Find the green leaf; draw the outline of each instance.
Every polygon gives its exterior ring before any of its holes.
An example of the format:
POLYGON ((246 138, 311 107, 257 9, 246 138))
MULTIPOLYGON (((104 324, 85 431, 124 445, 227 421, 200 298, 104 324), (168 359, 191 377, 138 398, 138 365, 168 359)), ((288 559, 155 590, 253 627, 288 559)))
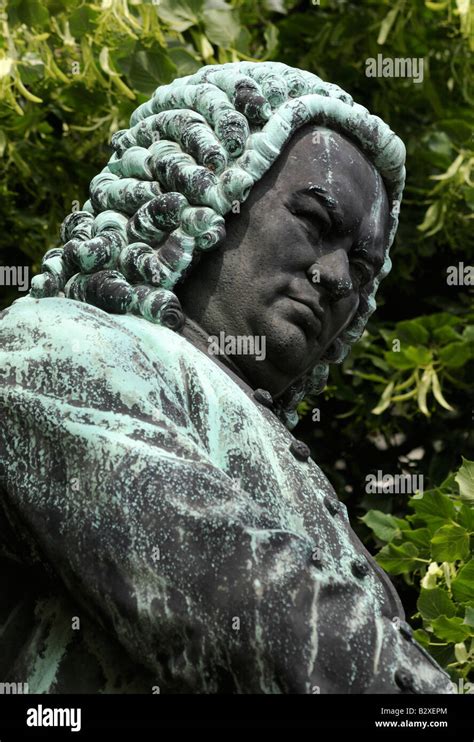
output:
POLYGON ((410 346, 404 350, 405 356, 409 359, 413 361, 416 366, 420 366, 422 367, 427 366, 432 363, 433 358, 431 352, 426 348, 422 346, 418 347, 410 346))
POLYGON ((450 326, 441 326, 433 331, 433 336, 436 341, 441 344, 447 344, 451 342, 457 342, 463 340, 463 336, 455 330, 450 326))
POLYGON ((430 553, 430 543, 431 535, 429 529, 425 528, 418 528, 420 529, 408 530, 404 530, 403 535, 404 538, 413 543, 421 550, 426 550, 430 553))
POLYGON ((453 645, 449 644, 445 646, 437 646, 438 642, 435 642, 429 646, 429 651, 431 655, 440 666, 444 668, 447 668, 449 664, 455 661, 455 658, 453 649, 454 649, 453 645))
POLYGON ((455 657, 458 663, 465 664, 468 660, 468 654, 466 646, 464 642, 460 642, 454 645, 454 649, 455 657))
POLYGON ((428 648, 430 643, 430 635, 424 629, 418 629, 413 632, 413 636, 415 640, 423 646, 423 647, 428 648))
POLYGON ((128 82, 132 88, 144 93, 151 95, 159 85, 169 83, 173 78, 176 73, 176 67, 167 52, 157 43, 146 49, 140 44, 138 42, 130 58, 122 58, 117 61, 117 67, 127 74, 128 82))
POLYGON ((450 520, 455 520, 456 512, 453 502, 445 495, 436 490, 429 490, 423 493, 423 497, 419 499, 411 498, 409 504, 414 510, 418 518, 426 523, 427 527, 431 530, 435 527, 435 531, 450 520))
POLYGON ((382 413, 386 409, 390 406, 392 392, 394 387, 394 382, 392 381, 386 386, 376 407, 371 410, 372 413, 377 415, 382 413))
POLYGON ((424 139, 430 151, 439 155, 444 162, 446 162, 446 168, 452 160, 453 152, 453 144, 451 140, 444 131, 439 131, 437 132, 430 132, 424 139))
POLYGON ((392 367, 396 369, 403 370, 413 369, 416 368, 418 364, 411 358, 407 357, 404 350, 400 350, 399 352, 393 351, 388 351, 384 353, 384 357, 386 362, 392 367))
POLYGON ((12 24, 16 22, 23 23, 29 27, 44 28, 49 24, 50 16, 48 10, 40 0, 20 0, 16 3, 9 3, 9 19, 12 24))
POLYGON ((32 86, 38 83, 38 81, 44 78, 44 73, 45 67, 42 62, 38 63, 29 63, 29 59, 27 63, 20 63, 18 66, 21 76, 22 82, 26 85, 32 86))
POLYGON ((429 417, 430 414, 426 402, 428 393, 431 387, 433 378, 433 371, 432 367, 425 369, 423 373, 417 389, 417 398, 418 406, 422 413, 429 417))
POLYGON ((462 335, 462 339, 467 342, 473 342, 474 340, 474 325, 467 325, 464 329, 462 335))
POLYGON ((275 53, 278 47, 279 39, 278 27, 271 23, 267 25, 264 34, 266 45, 266 54, 269 58, 275 53))
POLYGON ((400 3, 397 3, 387 14, 383 20, 380 28, 377 40, 378 44, 382 45, 384 44, 393 25, 395 21, 400 8, 400 3))
POLYGON ((266 9, 271 12, 277 12, 283 14, 287 13, 284 0, 263 0, 263 4, 266 9))
POLYGON ((474 627, 474 605, 467 605, 466 608, 464 620, 464 623, 471 627, 474 627))
POLYGON ((214 57, 214 48, 205 35, 205 34, 193 29, 190 33, 192 34, 193 42, 203 60, 205 61, 209 60, 214 57))
POLYGON ((444 173, 438 175, 434 175, 430 176, 432 180, 439 180, 437 181, 447 180, 453 177, 457 172, 462 164, 464 160, 465 155, 461 152, 455 159, 444 173))
POLYGON ((389 372, 390 368, 388 363, 384 360, 372 354, 370 357, 373 364, 377 368, 386 373, 389 372))
POLYGON ((452 590, 454 598, 459 602, 463 603, 465 602, 474 601, 474 560, 471 559, 464 567, 462 567, 452 582, 452 590))
POLYGON ((449 327, 453 327, 461 324, 463 320, 459 316, 445 312, 441 312, 432 314, 416 318, 432 335, 436 329, 447 326, 449 327))
POLYGON ((472 351, 469 344, 463 341, 464 342, 457 342, 451 343, 442 349, 439 353, 439 359, 445 367, 452 368, 457 368, 466 364, 472 356, 472 351))
POLYGON ((382 512, 378 510, 369 510, 361 519, 375 534, 380 540, 387 542, 392 541, 394 537, 401 534, 401 531, 396 519, 391 515, 382 512))
POLYGON ((465 560, 469 555, 469 543, 470 541, 469 534, 462 526, 455 524, 448 524, 441 527, 434 535, 431 540, 433 559, 439 562, 447 561, 448 562, 453 562, 457 560, 465 560))
POLYGON ((459 486, 461 499, 474 503, 474 461, 463 458, 463 462, 461 467, 455 477, 455 480, 459 486))
POLYGON ((447 402, 443 395, 440 383, 436 371, 432 370, 432 388, 433 394, 437 402, 445 409, 453 411, 454 408, 447 402))
POLYGON ((433 0, 425 0, 425 4, 427 8, 435 12, 441 12, 445 10, 449 4, 449 0, 443 0, 436 2, 431 1, 433 0))
POLYGON ((456 490, 455 473, 450 472, 442 482, 437 488, 437 490, 442 492, 442 494, 449 494, 456 490))
POLYGON ((427 345, 429 341, 430 333, 417 318, 412 320, 407 320, 397 323, 393 334, 393 338, 398 338, 403 343, 414 346, 419 345, 427 345))
POLYGON ((168 49, 168 55, 172 62, 176 67, 179 75, 184 76, 192 74, 198 70, 201 66, 199 58, 183 47, 173 47, 168 49))
POLYGON ((373 382, 386 384, 386 380, 383 377, 376 374, 366 373, 355 370, 350 372, 352 376, 363 379, 369 381, 373 381, 373 382))
POLYGON ((418 550, 412 543, 404 543, 398 546, 391 543, 383 547, 377 556, 377 560, 381 567, 393 575, 408 573, 412 571, 418 567, 416 559, 418 555, 418 550))
POLYGON ((200 15, 203 9, 204 4, 204 0, 162 0, 156 6, 158 16, 163 20, 175 31, 180 33, 199 23, 200 15))
POLYGON ((464 501, 459 509, 456 518, 457 522, 471 532, 474 532, 474 508, 464 501))
POLYGON ((443 615, 432 621, 433 630, 440 639, 453 643, 462 642, 472 634, 470 627, 463 623, 463 619, 459 617, 448 617, 443 615))
POLYGON ((89 5, 82 5, 71 12, 69 19, 69 26, 71 33, 76 39, 80 39, 86 34, 92 32, 99 17, 99 13, 89 5))
POLYGON ((424 220, 417 228, 420 232, 425 232, 427 237, 432 236, 437 232, 442 229, 444 222, 444 218, 442 208, 443 205, 439 200, 429 206, 425 213, 424 220))
POLYGON ((238 19, 238 14, 229 7, 228 9, 213 9, 204 11, 203 16, 205 25, 206 35, 211 42, 225 49, 236 48, 241 28, 238 19))
POLYGON ((426 589, 422 588, 417 603, 417 608, 423 619, 430 622, 442 615, 449 617, 455 616, 456 609, 446 590, 438 587, 431 589, 426 589))

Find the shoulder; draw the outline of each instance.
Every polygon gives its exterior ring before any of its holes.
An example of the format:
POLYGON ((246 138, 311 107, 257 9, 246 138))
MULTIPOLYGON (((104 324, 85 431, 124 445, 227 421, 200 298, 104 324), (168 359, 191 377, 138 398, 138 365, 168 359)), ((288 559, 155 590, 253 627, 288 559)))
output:
POLYGON ((83 401, 100 403, 105 394, 118 394, 131 404, 139 398, 146 399, 151 393, 155 396, 166 384, 163 375, 163 362, 159 351, 160 341, 155 342, 155 354, 142 339, 142 332, 147 333, 147 321, 137 317, 135 323, 122 324, 120 315, 111 315, 93 306, 62 298, 33 299, 26 297, 17 301, 0 315, 0 366, 13 385, 54 396, 72 398, 74 390, 83 401))
MULTIPOLYGON (((129 345, 133 335, 119 323, 119 315, 112 315, 88 304, 63 298, 50 298, 34 299, 28 296, 16 301, 0 314, 0 336, 2 344, 14 343, 20 340, 27 343, 33 340, 36 344, 63 347, 64 352, 77 351, 87 346, 89 351, 94 347, 93 343, 100 339, 107 344, 113 339, 114 344, 129 345)), ((96 352, 100 352, 100 346, 95 345, 96 352)))
POLYGON ((219 400, 233 398, 240 391, 233 380, 208 357, 185 338, 169 329, 132 315, 115 315, 81 302, 63 298, 34 299, 28 296, 18 300, 0 315, 0 368, 6 369, 3 379, 10 378, 14 384, 55 396, 80 397, 90 403, 102 403, 110 393, 121 398, 129 408, 135 405, 142 409, 152 405, 154 409, 171 403, 188 412, 190 407, 198 402, 203 409, 217 408, 219 400))

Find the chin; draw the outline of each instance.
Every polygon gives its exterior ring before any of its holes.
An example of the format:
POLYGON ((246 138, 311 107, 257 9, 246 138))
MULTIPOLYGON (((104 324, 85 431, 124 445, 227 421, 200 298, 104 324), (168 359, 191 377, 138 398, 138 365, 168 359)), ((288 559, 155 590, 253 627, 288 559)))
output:
POLYGON ((267 337, 267 361, 275 370, 275 376, 278 375, 280 385, 287 386, 300 377, 316 362, 319 355, 319 344, 317 339, 310 343, 304 332, 301 328, 288 324, 283 333, 280 329, 280 334, 276 337, 267 337))

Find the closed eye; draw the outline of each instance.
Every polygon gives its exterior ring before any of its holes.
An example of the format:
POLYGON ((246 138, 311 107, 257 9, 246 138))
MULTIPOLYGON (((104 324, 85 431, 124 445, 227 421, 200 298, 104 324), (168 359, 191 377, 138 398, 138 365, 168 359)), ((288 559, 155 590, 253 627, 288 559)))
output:
POLYGON ((350 263, 351 267, 351 272, 355 277, 359 286, 363 286, 367 284, 372 279, 373 275, 373 271, 371 267, 366 263, 362 260, 356 260, 352 259, 350 263))
POLYGON ((325 219, 320 215, 307 210, 293 209, 292 208, 291 213, 296 216, 305 225, 305 230, 312 241, 318 241, 329 233, 332 225, 330 221, 325 219))

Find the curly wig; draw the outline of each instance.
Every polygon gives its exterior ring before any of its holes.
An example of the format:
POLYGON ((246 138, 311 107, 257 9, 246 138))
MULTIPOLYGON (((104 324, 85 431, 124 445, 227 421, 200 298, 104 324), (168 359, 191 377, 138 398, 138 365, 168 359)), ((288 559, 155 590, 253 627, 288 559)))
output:
POLYGON ((375 292, 391 265, 388 253, 396 232, 405 175, 405 145, 380 118, 372 115, 338 86, 322 81, 317 75, 276 62, 240 62, 205 66, 195 73, 158 88, 150 100, 139 106, 131 116, 130 128, 115 132, 111 142, 114 152, 105 168, 90 181, 90 196, 81 209, 68 215, 61 226, 62 248, 53 248, 44 255, 41 273, 32 280, 31 295, 36 298, 59 296, 88 303, 112 314, 132 313, 179 332, 185 319, 173 289, 185 276, 198 252, 214 249, 225 239, 225 215, 246 199, 253 185, 268 171, 297 129, 312 122, 345 134, 364 152, 383 178, 391 207, 391 222, 384 266, 374 281, 363 290, 356 316, 314 370, 279 401, 277 412, 290 429, 297 423, 296 405, 303 397, 321 392, 327 380, 328 363, 342 361, 362 333, 375 304, 375 292))

